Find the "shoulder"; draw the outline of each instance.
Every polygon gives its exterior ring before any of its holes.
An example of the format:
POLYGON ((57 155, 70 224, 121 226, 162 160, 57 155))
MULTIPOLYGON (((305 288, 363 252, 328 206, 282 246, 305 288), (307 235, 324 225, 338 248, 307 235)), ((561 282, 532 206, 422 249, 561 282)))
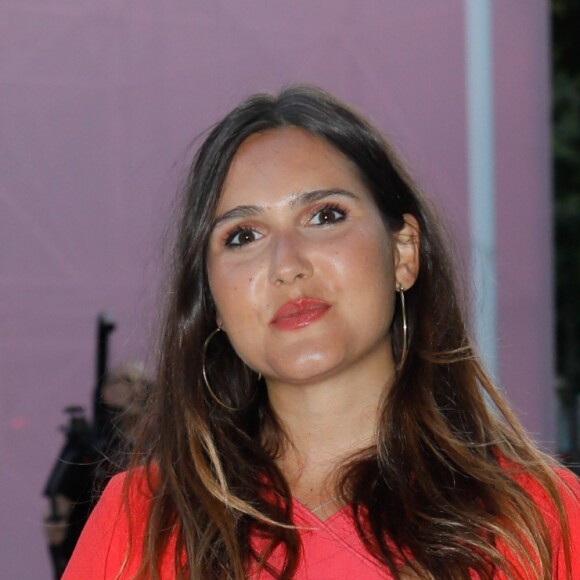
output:
MULTIPOLYGON (((580 481, 574 473, 564 468, 555 469, 558 480, 558 488, 566 517, 567 534, 565 534, 561 521, 553 507, 547 512, 553 514, 551 520, 549 515, 547 516, 548 524, 552 533, 554 559, 552 578, 564 578, 566 568, 565 545, 569 545, 570 561, 570 577, 575 578, 580 577, 580 481)), ((542 506, 545 514, 547 509, 542 506)))
POLYGON ((550 538, 552 546, 553 562, 552 579, 566 578, 566 546, 569 547, 571 571, 572 578, 580 577, 580 481, 574 473, 561 466, 552 467, 556 489, 560 498, 565 518, 561 518, 559 510, 547 489, 531 474, 524 472, 513 474, 514 479, 525 491, 538 508, 543 516, 550 533, 550 538))
MULTIPOLYGON (((574 473, 565 467, 559 465, 550 467, 554 478, 555 486, 569 519, 572 514, 577 514, 580 509, 580 481, 574 473)), ((556 508, 552 499, 545 486, 541 484, 535 476, 525 471, 514 471, 509 470, 515 481, 524 489, 544 514, 553 514, 556 508)))
POLYGON ((64 580, 70 580, 78 578, 113 578, 123 569, 128 573, 135 570, 141 558, 140 551, 155 481, 155 477, 142 468, 116 475, 111 479, 94 509, 80 537, 64 576, 64 580), (129 553, 133 556, 126 561, 129 553))
POLYGON ((143 468, 117 474, 109 481, 103 492, 101 497, 94 510, 94 517, 108 522, 110 518, 122 516, 121 521, 125 521, 130 513, 132 525, 138 524, 138 520, 133 516, 138 513, 141 519, 147 512, 143 510, 150 502, 154 492, 156 477, 143 468))

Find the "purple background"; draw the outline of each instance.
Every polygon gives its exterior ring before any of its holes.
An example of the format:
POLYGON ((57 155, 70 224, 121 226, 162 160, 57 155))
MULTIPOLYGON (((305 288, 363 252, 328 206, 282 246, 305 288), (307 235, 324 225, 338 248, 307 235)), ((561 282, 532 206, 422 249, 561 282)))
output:
MULTIPOLYGON (((190 155, 192 139, 246 95, 257 90, 275 90, 293 81, 310 81, 322 85, 363 110, 388 135, 423 186, 445 210, 462 254, 469 258, 469 232, 467 196, 463 1, 436 2, 379 0, 295 0, 291 2, 198 0, 6 0, 0 6, 0 555, 3 578, 50 578, 49 562, 40 524, 44 503, 40 492, 61 444, 62 407, 75 403, 88 405, 93 386, 95 317, 100 310, 110 310, 120 323, 111 347, 114 361, 146 356, 155 333, 156 293, 161 277, 161 243, 173 197, 190 155)), ((494 23, 499 316, 499 379, 527 427, 549 446, 553 436, 553 357, 549 147, 548 24, 546 0, 507 0, 494 4, 494 23)))

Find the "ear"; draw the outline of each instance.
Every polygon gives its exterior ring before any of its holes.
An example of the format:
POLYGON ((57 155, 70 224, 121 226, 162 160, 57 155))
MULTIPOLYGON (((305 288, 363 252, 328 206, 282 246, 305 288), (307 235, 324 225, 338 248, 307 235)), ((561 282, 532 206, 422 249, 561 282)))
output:
POLYGON ((406 290, 413 286, 417 278, 419 271, 419 254, 420 234, 419 225, 416 218, 410 214, 404 214, 405 225, 402 229, 394 234, 394 241, 395 279, 398 284, 406 290))
POLYGON ((216 322, 217 326, 223 330, 223 320, 219 315, 217 316, 216 317, 216 322))

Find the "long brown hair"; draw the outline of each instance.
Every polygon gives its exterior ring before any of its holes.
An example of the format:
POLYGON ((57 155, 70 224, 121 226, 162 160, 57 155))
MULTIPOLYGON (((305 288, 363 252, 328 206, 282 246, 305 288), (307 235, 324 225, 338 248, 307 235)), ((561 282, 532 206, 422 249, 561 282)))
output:
MULTIPOLYGON (((420 230, 420 272, 416 283, 406 294, 409 340, 408 355, 385 398, 376 445, 348 461, 341 471, 341 489, 352 508, 353 520, 368 551, 397 579, 402 560, 420 577, 444 579, 469 578, 471 569, 487 580, 498 570, 516 576, 514 565, 530 569, 531 578, 550 578, 552 551, 547 525, 534 501, 517 482, 517 473, 528 473, 554 502, 567 539, 567 521, 550 460, 535 448, 482 368, 470 341, 446 241, 431 209, 380 134, 359 115, 327 93, 314 87, 294 86, 277 95, 261 94, 249 97, 214 127, 195 157, 184 193, 172 265, 173 269, 159 354, 158 374, 133 466, 144 465, 156 473, 139 574, 144 577, 158 578, 159 563, 170 542, 176 540, 175 566, 177 578, 244 579, 250 566, 261 565, 276 578, 292 578, 300 560, 300 538, 292 523, 290 489, 274 461, 283 437, 262 380, 237 357, 223 332, 215 336, 207 353, 207 374, 213 390, 224 404, 218 404, 203 382, 201 354, 205 339, 215 328, 215 311, 207 280, 206 255, 215 211, 230 164, 242 142, 251 135, 294 125, 327 141, 355 165, 390 232, 402 229, 404 213, 415 216, 420 230), (275 570, 268 565, 268 555, 281 544, 286 555, 283 569, 275 570), (270 541, 265 553, 255 553, 249 540, 257 532, 270 541), (499 545, 507 546, 514 558, 507 559, 499 545)), ((398 361, 402 354, 401 312, 397 307, 392 326, 393 357, 398 361)))

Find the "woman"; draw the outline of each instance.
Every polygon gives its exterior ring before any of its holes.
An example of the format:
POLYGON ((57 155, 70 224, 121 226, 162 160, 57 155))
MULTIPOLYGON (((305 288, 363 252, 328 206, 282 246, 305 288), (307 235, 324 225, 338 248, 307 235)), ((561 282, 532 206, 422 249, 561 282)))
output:
POLYGON ((83 535, 65 578, 436 578, 571 578, 580 575, 578 556, 579 485, 573 475, 556 466, 531 443, 478 362, 468 336, 446 248, 429 207, 376 130, 332 96, 312 87, 291 87, 278 96, 256 95, 245 101, 216 125, 198 152, 188 181, 176 242, 173 278, 159 360, 159 371, 149 413, 131 469, 111 482, 83 535))

